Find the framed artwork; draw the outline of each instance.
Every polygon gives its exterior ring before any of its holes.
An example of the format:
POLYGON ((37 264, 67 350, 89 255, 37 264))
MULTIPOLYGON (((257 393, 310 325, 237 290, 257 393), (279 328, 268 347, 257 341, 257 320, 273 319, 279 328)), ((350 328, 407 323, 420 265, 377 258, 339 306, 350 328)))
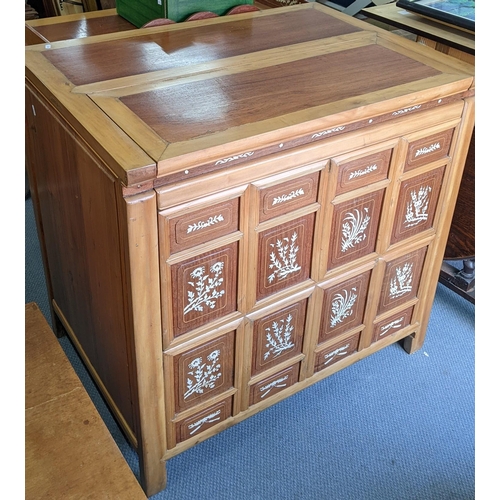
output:
POLYGON ((397 0, 396 5, 406 10, 414 12, 421 15, 468 31, 475 32, 475 0, 397 0))

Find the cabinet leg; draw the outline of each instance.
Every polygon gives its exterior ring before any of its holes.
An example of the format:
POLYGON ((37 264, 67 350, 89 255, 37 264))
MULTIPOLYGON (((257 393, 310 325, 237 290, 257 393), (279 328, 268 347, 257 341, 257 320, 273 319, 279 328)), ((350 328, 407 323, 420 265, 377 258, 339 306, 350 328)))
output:
POLYGON ((414 333, 406 337, 401 340, 400 343, 403 348, 408 354, 412 354, 417 351, 422 347, 424 339, 421 339, 414 333))

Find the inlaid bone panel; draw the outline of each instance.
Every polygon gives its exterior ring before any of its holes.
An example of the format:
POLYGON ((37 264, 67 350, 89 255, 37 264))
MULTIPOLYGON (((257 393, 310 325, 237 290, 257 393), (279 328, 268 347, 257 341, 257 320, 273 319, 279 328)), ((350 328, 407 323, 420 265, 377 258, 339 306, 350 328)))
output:
POLYGON ((169 228, 169 235, 170 249, 171 253, 195 246, 225 235, 238 230, 239 198, 235 198, 211 206, 178 216, 166 217, 169 228))
POLYGON ((315 172, 308 175, 260 190, 260 222, 268 220, 272 218, 289 212, 317 201, 318 192, 319 172, 315 172))
POLYGON ((405 172, 431 162, 448 156, 454 129, 448 129, 448 130, 437 133, 422 139, 414 141, 409 144, 405 167, 405 172))
POLYGON ((302 350, 302 343, 305 321, 306 305, 307 299, 304 300, 256 320, 253 323, 252 377, 257 374, 299 354, 302 350))
POLYGON ((387 263, 381 293, 378 312, 380 314, 403 303, 416 297, 421 277, 422 270, 427 248, 427 246, 397 258, 387 263))
POLYGON ((322 313, 318 343, 322 343, 351 329, 362 325, 371 271, 369 271, 329 288, 325 290, 323 298, 322 313))
POLYGON ((176 299, 173 303, 174 312, 173 316, 174 332, 174 337, 235 311, 237 302, 236 295, 236 290, 238 263, 238 246, 236 242, 213 251, 202 254, 172 266, 171 273, 176 299))
POLYGON ((334 206, 332 229, 330 236, 328 269, 332 269, 346 263, 350 262, 374 251, 375 249, 382 203, 385 190, 383 189, 347 201, 334 206))
POLYGON ((331 366, 339 361, 345 359, 357 351, 360 334, 358 333, 347 338, 319 351, 315 355, 315 363, 314 371, 315 373, 331 366))
POLYGON ((372 341, 373 342, 389 337, 395 334, 400 330, 410 324, 413 311, 413 307, 410 307, 401 312, 395 314, 384 320, 375 323, 373 332, 372 341))
POLYGON ((393 149, 388 149, 376 153, 370 154, 364 157, 338 164, 338 178, 337 182, 336 195, 368 185, 381 180, 387 179, 388 171, 393 149))
POLYGON ((190 417, 184 419, 176 423, 176 439, 177 443, 184 441, 197 435, 222 422, 231 416, 232 396, 224 400, 201 411, 190 417))
POLYGON ((256 404, 269 398, 274 395, 295 384, 298 380, 299 364, 297 363, 257 383, 250 386, 250 405, 256 404))
POLYGON ((234 342, 235 332, 231 331, 218 338, 174 356, 174 370, 175 404, 176 413, 205 402, 229 389, 233 386, 234 373, 234 342))
POLYGON ((311 256, 315 214, 311 213, 305 216, 264 231, 259 234, 257 300, 261 299, 305 280, 310 277, 311 256))
POLYGON ((435 215, 436 207, 441 190, 442 181, 444 173, 444 167, 406 180, 401 183, 393 230, 391 240, 391 244, 395 244, 405 238, 415 235, 432 227, 435 215))

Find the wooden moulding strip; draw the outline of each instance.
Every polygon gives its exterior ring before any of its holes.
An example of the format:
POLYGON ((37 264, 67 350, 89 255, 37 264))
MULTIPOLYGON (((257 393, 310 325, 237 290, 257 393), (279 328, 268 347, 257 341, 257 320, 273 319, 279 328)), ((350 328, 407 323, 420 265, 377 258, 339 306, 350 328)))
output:
POLYGON ((152 179, 156 176, 156 164, 134 141, 107 116, 85 95, 71 93, 72 85, 63 74, 54 68, 40 52, 25 52, 27 84, 33 86, 56 110, 96 153, 110 169, 125 185, 134 184, 152 179))

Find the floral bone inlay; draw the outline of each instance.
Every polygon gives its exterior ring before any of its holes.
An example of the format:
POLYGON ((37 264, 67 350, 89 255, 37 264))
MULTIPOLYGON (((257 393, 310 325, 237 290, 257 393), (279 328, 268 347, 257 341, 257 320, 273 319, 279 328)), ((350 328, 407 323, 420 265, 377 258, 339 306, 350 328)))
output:
POLYGON ((342 131, 345 129, 345 126, 339 126, 331 129, 325 130, 321 132, 313 134, 311 137, 312 139, 321 137, 325 135, 329 135, 329 134, 337 132, 342 131))
POLYGON ((209 227, 225 220, 222 214, 218 214, 220 215, 210 217, 206 220, 204 221, 200 221, 194 224, 189 225, 186 232, 188 234, 195 231, 209 227))
POLYGON ((422 106, 420 105, 415 105, 413 106, 408 108, 404 108, 400 110, 396 111, 392 113, 393 116, 397 116, 403 114, 419 109, 422 106))
POLYGON ((325 365, 329 363, 337 356, 343 356, 347 354, 347 350, 350 346, 350 342, 344 346, 338 348, 324 355, 324 359, 326 360, 325 365))
POLYGON ((295 190, 288 194, 273 198, 272 206, 289 201, 300 196, 303 196, 305 193, 303 189, 304 188, 300 188, 296 190, 295 190))
POLYGON ((218 160, 215 163, 215 165, 224 164, 228 162, 229 162, 244 158, 250 157, 255 153, 252 151, 230 157, 218 160))
POLYGON ((286 375, 275 380, 259 388, 260 392, 262 392, 261 396, 259 397, 263 398, 273 389, 277 387, 286 387, 286 382, 289 377, 290 376, 286 375))
POLYGON ((412 273, 413 265, 412 263, 406 263, 401 267, 397 267, 395 277, 391 279, 390 284, 390 290, 389 294, 390 298, 400 297, 406 294, 411 292, 412 288, 412 283, 413 277, 412 273))
POLYGON ((384 336, 386 333, 392 329, 398 329, 401 325, 403 321, 403 317, 400 318, 396 320, 394 320, 387 324, 382 326, 381 328, 380 337, 384 336))
POLYGON ((205 389, 213 389, 215 386, 215 382, 221 377, 222 373, 220 373, 221 366, 219 362, 220 350, 216 349, 206 356, 206 364, 201 356, 196 358, 187 366, 192 370, 187 373, 186 387, 187 389, 184 395, 184 400, 185 400, 194 393, 203 394, 205 389))
POLYGON ((353 287, 350 292, 343 290, 344 294, 338 293, 334 295, 331 306, 331 310, 332 314, 330 318, 330 327, 334 327, 352 314, 352 310, 358 296, 355 292, 357 291, 355 287, 353 287))
POLYGON ((270 260, 269 268, 274 270, 267 278, 269 283, 272 283, 276 277, 280 280, 287 278, 292 273, 300 271, 302 267, 297 264, 297 255, 300 248, 296 245, 298 236, 295 231, 290 238, 286 237, 277 240, 276 244, 271 243, 270 246, 277 249, 278 255, 272 250, 269 256, 270 260))
POLYGON ((441 148, 441 146, 439 142, 438 142, 431 145, 418 149, 415 153, 415 158, 421 155, 429 154, 441 148))
POLYGON ((429 194, 433 189, 429 186, 423 187, 422 185, 417 193, 416 191, 411 191, 410 196, 411 200, 407 204, 405 220, 404 225, 407 227, 411 227, 423 222, 427 221, 428 218, 429 194))
POLYGON ((361 169, 354 171, 349 174, 349 180, 363 176, 368 174, 378 169, 377 163, 372 165, 368 166, 363 169, 361 169))
POLYGON ((195 288, 195 293, 191 290, 187 290, 188 299, 188 303, 184 308, 184 315, 192 311, 204 312, 204 305, 214 310, 217 300, 225 294, 225 290, 217 290, 223 283, 225 279, 221 276, 224 266, 224 262, 217 262, 210 267, 210 275, 205 273, 205 266, 200 266, 194 269, 190 275, 193 279, 197 279, 197 282, 188 282, 189 285, 195 288))
POLYGON ((190 430, 190 435, 192 435, 198 431, 201 427, 207 423, 212 423, 220 419, 221 410, 220 409, 204 417, 193 423, 188 425, 188 429, 190 430))
POLYGON ((366 207, 361 211, 357 209, 352 212, 348 212, 344 218, 344 221, 342 225, 342 234, 343 236, 341 244, 341 251, 344 252, 358 244, 366 239, 365 231, 371 218, 368 214, 368 208, 366 207))
POLYGON ((265 361, 272 353, 274 358, 278 356, 283 352, 294 347, 295 344, 290 340, 294 327, 292 324, 293 317, 290 313, 286 319, 282 319, 278 321, 273 321, 271 326, 265 329, 267 342, 265 347, 270 349, 263 355, 265 361))

